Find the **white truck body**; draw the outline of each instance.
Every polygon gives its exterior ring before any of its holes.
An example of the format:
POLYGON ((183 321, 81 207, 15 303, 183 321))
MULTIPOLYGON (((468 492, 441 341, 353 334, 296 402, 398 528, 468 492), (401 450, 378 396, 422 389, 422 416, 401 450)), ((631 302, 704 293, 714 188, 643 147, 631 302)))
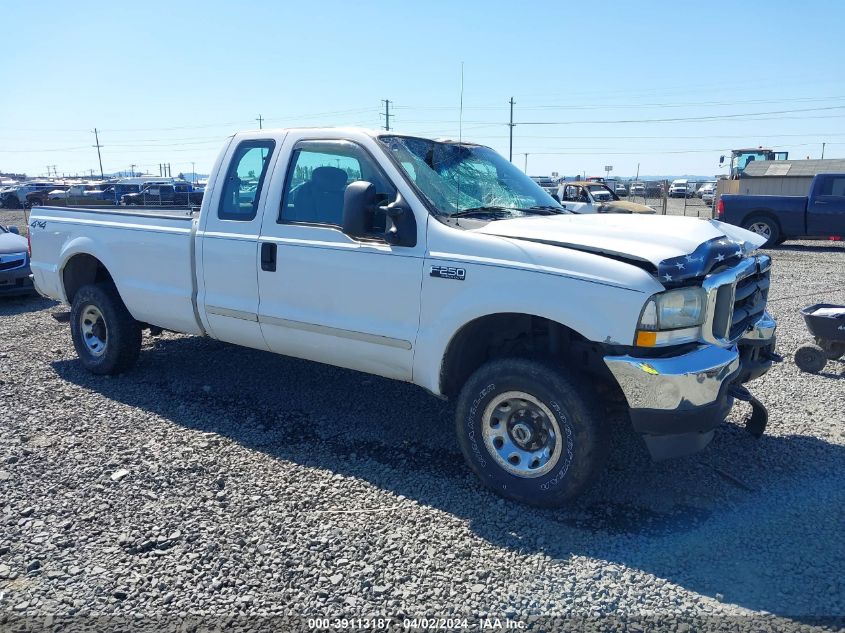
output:
MULTIPOLYGON (((679 217, 624 215, 575 215, 544 207, 543 214, 481 219, 437 216, 419 180, 386 150, 384 138, 406 138, 353 128, 349 129, 264 130, 242 133, 228 139, 212 170, 200 212, 36 207, 31 217, 32 267, 36 288, 43 295, 75 305, 81 286, 106 281, 113 286, 132 318, 144 326, 197 335, 411 382, 439 396, 455 396, 473 368, 460 365, 480 355, 479 365, 494 352, 480 353, 466 337, 473 326, 498 318, 487 338, 525 318, 561 331, 579 348, 596 356, 604 374, 617 382, 633 412, 659 410, 683 420, 687 408, 714 407, 729 382, 755 370, 742 369, 740 344, 753 338, 758 344, 771 343, 775 324, 761 311, 737 337, 714 338, 713 314, 706 314, 699 329, 655 333, 655 346, 677 343, 665 351, 637 348, 641 317, 649 301, 689 273, 692 285, 705 288, 708 310, 716 311, 716 286, 707 289, 705 267, 733 256, 737 269, 767 276, 767 259, 750 255, 760 240, 748 231, 718 222, 679 217), (404 244, 349 235, 342 226, 308 221, 283 221, 293 181, 309 171, 292 164, 311 145, 325 142, 353 148, 371 158, 413 217, 413 235, 404 235, 404 244), (237 184, 237 200, 251 190, 254 218, 233 220, 221 216, 232 179, 230 163, 256 143, 272 143, 258 185, 237 184)), ((669 454, 699 449, 712 437, 712 428, 694 428, 692 444, 669 454)), ((719 264, 720 283, 738 283, 732 270, 719 264)), ((302 188, 316 182, 318 169, 331 176, 338 170, 316 167, 302 188)), ((691 434, 682 423, 663 434, 675 437, 691 434)), ((345 184, 344 214, 348 214, 352 184, 345 184)), ((660 432, 640 429, 647 440, 660 432)))

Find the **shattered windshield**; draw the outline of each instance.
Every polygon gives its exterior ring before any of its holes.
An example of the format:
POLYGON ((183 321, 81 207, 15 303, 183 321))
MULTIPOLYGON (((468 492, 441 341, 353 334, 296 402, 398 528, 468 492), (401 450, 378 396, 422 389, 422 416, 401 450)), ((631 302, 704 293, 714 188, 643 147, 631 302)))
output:
POLYGON ((539 214, 566 213, 559 203, 529 177, 490 148, 452 142, 441 142, 414 137, 382 136, 380 141, 439 214, 454 217, 475 215, 493 218, 539 214))

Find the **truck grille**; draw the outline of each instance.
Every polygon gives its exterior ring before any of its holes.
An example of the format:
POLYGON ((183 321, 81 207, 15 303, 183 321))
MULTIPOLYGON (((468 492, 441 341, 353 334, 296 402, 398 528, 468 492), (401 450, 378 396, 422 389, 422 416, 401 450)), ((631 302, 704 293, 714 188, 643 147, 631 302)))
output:
POLYGON ((766 308, 769 290, 771 259, 766 255, 759 255, 741 260, 736 266, 709 276, 703 284, 708 298, 708 316, 703 331, 704 338, 711 342, 723 345, 733 343, 760 320, 766 308))
POLYGON ((23 266, 25 262, 25 257, 21 255, 21 257, 13 259, 9 259, 0 257, 0 271, 9 270, 19 268, 23 266))

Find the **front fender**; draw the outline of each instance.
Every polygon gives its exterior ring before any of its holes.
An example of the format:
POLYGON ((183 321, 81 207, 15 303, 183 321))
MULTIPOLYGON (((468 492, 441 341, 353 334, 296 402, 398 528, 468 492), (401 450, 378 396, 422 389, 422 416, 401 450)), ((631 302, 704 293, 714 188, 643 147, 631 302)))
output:
POLYGON ((473 263, 458 262, 451 265, 465 268, 465 278, 461 280, 428 275, 431 266, 450 265, 439 260, 427 259, 424 268, 420 325, 414 359, 414 382, 436 394, 441 394, 440 380, 442 365, 451 341, 464 326, 481 317, 504 313, 525 314, 545 318, 565 326, 591 341, 628 345, 632 343, 639 314, 650 293, 562 275, 473 263))

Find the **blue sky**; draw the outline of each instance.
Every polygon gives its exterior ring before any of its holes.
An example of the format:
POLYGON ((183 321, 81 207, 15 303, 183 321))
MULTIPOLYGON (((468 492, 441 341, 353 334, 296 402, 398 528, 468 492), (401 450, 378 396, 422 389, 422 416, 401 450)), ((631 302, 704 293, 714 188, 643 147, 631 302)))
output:
POLYGON ((514 162, 533 174, 602 174, 604 165, 614 165, 614 175, 653 174, 717 174, 719 156, 733 147, 767 145, 789 150, 791 157, 818 157, 826 141, 825 157, 845 157, 845 36, 845 3, 821 0, 720 3, 686 2, 604 2, 600 3, 480 2, 264 2, 207 0, 203 2, 53 2, 9 3, 3 10, 0 67, 6 89, 0 104, 0 170, 43 174, 54 163, 60 174, 98 170, 92 128, 100 129, 105 171, 145 169, 157 174, 159 162, 171 162, 172 170, 208 172, 222 138, 235 131, 257 127, 260 113, 267 128, 300 125, 383 125, 381 99, 391 99, 396 131, 457 138, 462 61, 464 65, 463 138, 491 145, 507 156, 508 98, 515 98, 514 162))

